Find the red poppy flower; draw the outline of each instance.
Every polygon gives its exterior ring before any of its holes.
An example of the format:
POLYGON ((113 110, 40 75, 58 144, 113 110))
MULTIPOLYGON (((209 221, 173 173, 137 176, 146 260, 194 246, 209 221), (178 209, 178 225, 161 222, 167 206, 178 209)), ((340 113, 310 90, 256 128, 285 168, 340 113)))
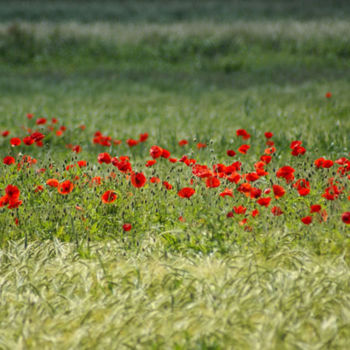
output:
POLYGON ((58 184, 57 189, 59 193, 63 195, 67 195, 67 194, 71 193, 75 185, 68 180, 67 180, 63 182, 58 184))
POLYGON ((7 196, 10 201, 14 201, 18 200, 19 196, 20 196, 20 192, 16 185, 8 185, 5 190, 5 192, 7 196))
POLYGON ((274 206, 271 210, 272 214, 275 216, 279 216, 283 214, 283 212, 280 207, 274 206))
POLYGON ((147 161, 145 166, 148 167, 150 167, 154 165, 154 163, 155 165, 157 161, 154 159, 153 160, 149 160, 147 161))
POLYGON ((3 159, 3 163, 7 165, 10 165, 15 163, 15 158, 11 156, 7 156, 3 159))
POLYGON ((110 164, 112 160, 112 159, 109 153, 100 153, 98 156, 98 161, 101 165, 103 163, 110 164))
POLYGON ((117 167, 120 172, 124 173, 128 173, 132 172, 132 168, 131 163, 127 160, 123 159, 123 161, 121 156, 119 161, 117 158, 113 158, 112 160, 112 164, 117 167))
POLYGON ((188 166, 191 166, 195 164, 196 162, 196 160, 194 159, 187 159, 183 162, 188 166))
POLYGON ((208 146, 204 143, 197 143, 197 147, 198 149, 205 148, 208 146))
POLYGON ((237 191, 245 194, 248 196, 250 193, 250 191, 252 187, 250 183, 243 183, 238 186, 237 191))
POLYGON ((312 223, 312 217, 310 216, 305 216, 307 217, 304 217, 300 220, 306 225, 308 225, 312 223))
POLYGON ((81 160, 77 162, 77 163, 79 167, 79 168, 86 167, 87 166, 87 162, 85 160, 81 160))
POLYGON ((168 150, 164 149, 162 151, 161 157, 165 158, 169 158, 170 156, 170 152, 168 150))
POLYGON ((224 191, 219 194, 219 196, 223 197, 228 196, 233 197, 233 190, 228 188, 227 187, 224 191))
POLYGON ((242 206, 242 205, 238 206, 233 207, 235 213, 238 214, 245 214, 247 209, 247 208, 242 206))
POLYGON ((254 209, 251 213, 251 216, 254 217, 258 216, 259 214, 259 210, 258 209, 254 209))
POLYGON ((334 164, 332 160, 328 160, 322 157, 320 157, 314 161, 315 166, 318 168, 329 168, 333 166, 334 164))
POLYGON ((42 192, 44 189, 45 188, 41 185, 40 185, 36 186, 36 188, 34 190, 35 193, 42 192))
POLYGON ((212 176, 212 173, 209 168, 205 165, 196 164, 196 165, 192 167, 192 174, 197 177, 202 178, 206 178, 212 176))
POLYGON ((259 198, 257 201, 258 204, 262 206, 268 207, 270 205, 271 199, 270 197, 266 197, 264 198, 259 198))
POLYGON ((31 138, 31 136, 26 136, 28 137, 23 138, 23 143, 28 146, 33 144, 35 142, 34 139, 31 138))
POLYGON ((134 187, 139 188, 143 187, 147 181, 145 175, 141 172, 137 173, 133 173, 131 176, 131 182, 134 187))
POLYGON ((262 190, 258 188, 252 187, 250 190, 249 194, 250 198, 251 198, 255 199, 260 197, 262 193, 262 190))
POLYGON ((30 113, 26 113, 28 114, 26 115, 28 119, 32 119, 34 115, 35 114, 30 113))
POLYGON ((4 131, 0 134, 4 137, 6 137, 11 133, 7 130, 4 131))
POLYGON ((220 180, 216 177, 208 177, 206 180, 206 187, 209 188, 215 188, 220 186, 220 180))
POLYGON ((126 231, 130 231, 132 229, 132 225, 129 223, 127 223, 123 225, 123 230, 126 231))
POLYGON ((143 133, 139 135, 139 142, 145 142, 148 138, 149 137, 148 133, 143 133))
POLYGON ((58 187, 59 183, 60 182, 56 179, 48 179, 46 182, 47 185, 51 187, 58 187))
POLYGON ((265 164, 269 164, 271 162, 272 158, 271 156, 267 155, 262 155, 260 158, 260 160, 264 162, 265 164))
POLYGON ((10 200, 9 202, 8 209, 13 209, 18 208, 21 204, 22 206, 22 201, 17 199, 13 200, 10 200))
POLYGON ((278 185, 273 185, 272 188, 274 194, 276 199, 283 197, 286 192, 284 188, 282 186, 278 185))
POLYGON ((238 184, 238 183, 241 179, 242 178, 241 175, 235 172, 236 173, 232 173, 227 179, 228 181, 233 182, 237 184, 238 184))
POLYGON ((292 186, 298 190, 300 196, 305 196, 309 194, 310 190, 310 186, 309 181, 308 181, 305 179, 300 179, 296 181, 296 183, 292 186))
POLYGON ((245 144, 241 145, 238 149, 238 153, 239 152, 243 154, 246 154, 250 147, 250 145, 245 144))
POLYGON ((231 211, 227 213, 226 217, 228 218, 232 218, 234 215, 235 214, 231 211))
POLYGON ((242 137, 244 139, 248 139, 250 138, 250 134, 244 129, 239 129, 236 131, 236 135, 239 137, 242 137))
POLYGON ((292 150, 291 154, 294 156, 304 155, 306 153, 306 149, 305 148, 301 146, 296 146, 298 147, 294 147, 292 150))
POLYGON ((268 155, 271 154, 275 153, 276 152, 276 148, 274 147, 269 147, 271 148, 266 148, 264 152, 264 153, 268 155))
POLYGON ((129 139, 126 141, 129 147, 131 147, 135 146, 140 142, 137 140, 133 139, 129 139))
POLYGON ((269 139, 273 137, 273 133, 271 132, 265 132, 264 134, 267 139, 269 139))
POLYGON ((328 200, 335 200, 342 192, 341 188, 340 190, 336 185, 331 185, 325 189, 325 191, 322 195, 322 197, 327 199, 328 200))
POLYGON ((99 176, 95 176, 97 177, 93 177, 91 180, 91 184, 94 185, 92 184, 100 185, 101 183, 101 177, 99 176))
POLYGON ((168 190, 170 190, 174 187, 168 182, 166 181, 162 181, 164 182, 162 183, 164 187, 168 190))
POLYGON ((42 141, 45 137, 45 135, 41 133, 36 131, 37 132, 33 132, 30 136, 35 142, 42 141))
POLYGON ((115 191, 111 190, 108 190, 103 194, 101 198, 103 203, 108 204, 112 203, 117 199, 117 195, 115 191))
POLYGON ((151 183, 159 183, 162 181, 157 177, 151 177, 150 180, 151 183))
POLYGON ((247 175, 245 177, 248 182, 254 182, 260 178, 260 177, 256 172, 252 172, 252 173, 245 174, 247 175))
POLYGON ((228 156, 232 157, 236 155, 236 152, 233 150, 227 150, 227 152, 226 152, 228 156))
POLYGON ((332 93, 331 92, 327 92, 325 95, 325 97, 329 99, 330 98, 332 97, 332 93))
POLYGON ((316 205, 311 205, 310 208, 310 213, 320 212, 321 208, 321 205, 320 205, 314 204, 316 205))
POLYGON ((322 167, 325 168, 329 168, 333 166, 333 164, 334 164, 332 160, 326 160, 326 158, 323 162, 322 167))
POLYGON ((12 147, 19 146, 21 143, 21 139, 17 137, 12 138, 10 139, 10 143, 12 147))
POLYGON ((294 175, 295 169, 289 166, 284 166, 278 170, 276 174, 277 177, 280 178, 284 178, 286 181, 288 183, 294 180, 294 175))
POLYGON ((342 220, 345 224, 349 225, 350 223, 350 212, 344 212, 342 215, 342 220))
POLYGON ((72 151, 76 153, 80 153, 82 151, 82 147, 79 145, 75 145, 77 146, 73 146, 72 151))
POLYGON ((190 198, 195 192, 196 191, 192 188, 188 187, 186 187, 182 188, 178 193, 178 197, 179 196, 183 198, 190 198))
POLYGON ((163 151, 161 147, 155 145, 151 147, 149 153, 150 155, 153 159, 158 158, 161 156, 163 151))
POLYGON ((302 142, 303 141, 296 140, 294 141, 292 141, 290 145, 290 149, 295 149, 293 148, 297 147, 301 146, 302 142))
POLYGON ((181 140, 177 143, 181 146, 184 146, 188 144, 188 141, 184 139, 182 140, 181 140))
POLYGON ((45 124, 47 121, 45 118, 39 118, 36 120, 36 124, 39 125, 45 124))

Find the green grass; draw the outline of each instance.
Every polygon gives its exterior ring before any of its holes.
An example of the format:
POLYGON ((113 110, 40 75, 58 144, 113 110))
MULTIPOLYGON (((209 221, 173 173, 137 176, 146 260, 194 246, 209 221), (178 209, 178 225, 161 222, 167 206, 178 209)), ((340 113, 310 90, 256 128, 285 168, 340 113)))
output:
POLYGON ((280 250, 267 260, 250 252, 236 252, 227 256, 188 257, 167 255, 158 239, 149 237, 138 250, 125 254, 124 244, 118 243, 93 244, 91 258, 82 260, 70 246, 57 242, 42 244, 31 244, 26 251, 15 243, 1 256, 0 281, 2 286, 0 343, 2 348, 79 349, 131 348, 140 349, 225 349, 229 348, 254 349, 346 349, 349 336, 349 282, 350 272, 343 256, 321 259, 310 256, 299 250, 280 250))
POLYGON ((11 136, 0 140, 0 159, 11 154, 19 161, 23 153, 37 158, 38 164, 18 171, 16 166, 0 165, 0 189, 2 197, 6 185, 13 184, 20 188, 23 204, 17 209, 0 208, 0 348, 7 349, 124 349, 347 349, 350 338, 349 227, 341 221, 341 214, 349 209, 349 180, 336 174, 334 168, 316 170, 312 162, 322 156, 333 160, 349 156, 350 114, 350 47, 349 2, 245 1, 162 2, 156 1, 119 2, 13 1, 0 1, 0 131, 9 130, 11 136), (277 182, 286 188, 287 194, 267 208, 259 207, 260 217, 247 216, 251 230, 239 223, 245 216, 225 217, 234 206, 245 205, 251 212, 256 203, 235 191, 235 198, 221 198, 217 195, 226 187, 235 188, 231 183, 223 182, 219 189, 209 189, 181 163, 172 164, 162 159, 152 168, 145 168, 149 148, 156 143, 178 158, 185 154, 208 166, 240 160, 246 172, 251 172, 266 146, 264 134, 272 130, 277 151, 268 167, 269 174, 253 184, 263 190, 277 182), (134 169, 170 182, 175 188, 168 192, 160 185, 150 183, 138 190, 114 166, 96 163, 100 152, 109 152, 114 156, 129 155, 134 169), (45 185, 47 178, 72 179, 77 175, 86 180, 96 176, 108 177, 112 170, 118 174, 93 188, 78 181, 71 195, 63 196, 45 185), (276 169, 287 164, 296 168, 296 178, 308 178, 311 188, 310 196, 302 197, 289 185, 275 177, 276 169), (44 147, 9 146, 9 137, 27 135, 22 127, 37 128, 45 133, 44 147), (55 118, 68 129, 61 138, 34 124, 37 117, 55 118), (246 142, 236 137, 235 132, 242 127, 252 135, 248 154, 228 158, 225 152, 246 142), (310 227, 299 221, 316 202, 328 211, 328 221, 320 223, 316 215, 310 227), (337 201, 328 201, 320 196, 333 175, 344 189, 337 201), (124 141, 120 146, 104 147, 92 144, 93 134, 98 131, 124 141), (302 140, 308 152, 300 158, 291 157, 289 146, 292 140, 302 140), (192 179, 197 193, 189 200, 180 199, 176 192, 192 179), (117 191, 117 201, 109 206, 101 204, 101 194, 110 189, 117 191), (149 140, 130 149, 124 140, 149 132, 149 140), (66 166, 84 158, 89 163, 87 168, 65 171, 66 166), (273 205, 280 205, 285 215, 276 218, 270 213, 273 205), (82 146, 82 152, 75 155, 64 146, 70 143, 82 146), (133 230, 123 233, 122 224, 132 222, 133 230), (46 189, 39 195, 32 190, 42 184, 46 189), (177 142, 185 137, 190 143, 181 148, 177 142), (197 150, 197 142, 205 142, 209 147, 197 150), (35 173, 39 168, 47 168, 45 175, 35 173), (26 113, 34 113, 34 120, 27 120, 26 113), (332 91, 332 99, 324 98, 327 91, 332 91))

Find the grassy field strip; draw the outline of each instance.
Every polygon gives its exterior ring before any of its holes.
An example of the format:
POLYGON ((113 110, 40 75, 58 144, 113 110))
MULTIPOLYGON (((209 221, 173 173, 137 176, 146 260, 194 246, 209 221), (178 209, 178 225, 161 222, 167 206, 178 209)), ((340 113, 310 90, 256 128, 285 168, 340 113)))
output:
POLYGON ((34 23, 30 22, 2 22, 0 25, 0 32, 2 35, 8 31, 10 27, 16 24, 22 28, 32 33, 39 38, 44 38, 58 32, 64 37, 89 38, 94 38, 121 43, 137 43, 146 39, 156 41, 165 37, 180 40, 189 37, 196 37, 202 39, 214 40, 222 37, 245 38, 250 38, 253 40, 284 40, 300 42, 307 42, 310 40, 315 40, 324 41, 328 39, 341 40, 345 42, 349 42, 350 24, 349 20, 338 20, 323 19, 316 21, 299 21, 295 20, 275 21, 264 20, 258 21, 242 21, 238 20, 232 23, 217 23, 209 21, 196 21, 181 23, 172 23, 165 25, 153 23, 112 23, 104 22, 82 23, 74 21, 69 21, 65 23, 55 23, 42 21, 34 23))
POLYGON ((92 250, 93 258, 88 260, 80 259, 73 245, 58 243, 34 243, 25 250, 18 244, 13 244, 9 250, 1 252, 0 282, 1 288, 0 347, 5 349, 28 348, 48 349, 53 347, 63 349, 90 348, 174 348, 209 349, 238 347, 244 349, 311 349, 344 348, 346 339, 350 334, 350 269, 341 257, 326 260, 310 256, 298 250, 280 251, 268 260, 257 258, 252 252, 224 257, 209 256, 189 258, 169 255, 165 258, 161 252, 145 250, 121 255, 121 246, 114 243, 93 244, 92 250))

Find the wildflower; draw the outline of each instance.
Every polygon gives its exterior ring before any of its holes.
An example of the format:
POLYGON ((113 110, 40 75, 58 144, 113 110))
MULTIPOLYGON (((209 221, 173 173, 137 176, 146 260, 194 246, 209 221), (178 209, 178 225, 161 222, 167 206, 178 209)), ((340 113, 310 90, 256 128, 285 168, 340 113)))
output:
POLYGON ((349 225, 350 223, 350 212, 344 212, 342 215, 342 220, 345 224, 349 225))
POLYGON ((19 146, 21 143, 21 139, 17 137, 12 138, 10 139, 10 143, 12 147, 19 146))
POLYGON ((168 182, 166 181, 162 181, 164 182, 162 183, 164 187, 168 190, 170 190, 174 187, 168 182))
POLYGON ((126 232, 131 230, 132 229, 132 225, 130 223, 127 223, 123 224, 123 230, 126 232))
POLYGON ((163 151, 161 147, 155 145, 151 147, 149 153, 150 155, 153 159, 158 158, 162 155, 162 151, 163 151))
POLYGON ((115 191, 111 190, 107 190, 102 196, 101 199, 103 203, 108 204, 112 203, 117 199, 117 195, 115 191))
POLYGON ((316 213, 320 212, 321 208, 321 205, 314 204, 316 205, 311 205, 310 208, 310 213, 316 213))
POLYGON ((282 186, 278 185, 273 185, 272 187, 274 194, 275 198, 278 199, 284 196, 285 192, 285 190, 282 186))
POLYGON ((143 133, 139 135, 139 142, 145 142, 148 138, 149 137, 148 133, 143 133))
POLYGON ((59 183, 60 182, 56 179, 48 179, 46 182, 47 185, 51 187, 58 187, 59 183))
POLYGON ((143 187, 147 181, 145 175, 141 172, 137 173, 133 173, 131 176, 131 182, 134 187, 139 188, 143 187))
POLYGON ((294 180, 294 175, 295 169, 289 166, 284 166, 278 170, 276 174, 277 177, 280 178, 282 178, 281 177, 285 179, 287 183, 288 183, 294 180))
POLYGON ((238 152, 243 153, 241 154, 246 154, 249 149, 250 149, 250 145, 244 144, 242 145, 238 148, 238 152))
POLYGON ((276 206, 274 206, 271 210, 272 214, 275 216, 279 216, 283 214, 283 212, 280 207, 276 206))
POLYGON ((268 207, 270 204, 271 199, 270 197, 266 197, 264 198, 259 198, 257 201, 258 204, 262 206, 268 207))
POLYGON ((208 177, 206 181, 206 187, 209 188, 215 188, 220 186, 220 180, 216 177, 208 177))
POLYGON ((250 138, 250 134, 244 129, 239 129, 236 131, 236 135, 239 137, 242 137, 244 139, 248 139, 250 138))
POLYGON ((110 157, 109 153, 100 153, 98 156, 98 161, 101 165, 103 163, 110 164, 112 160, 111 155, 110 157))
POLYGON ((3 163, 7 165, 10 165, 15 163, 15 158, 11 156, 7 156, 3 159, 3 163))
POLYGON ((60 194, 65 195, 66 195, 72 192, 73 188, 74 188, 74 184, 68 180, 67 180, 63 182, 58 184, 57 189, 60 194))
POLYGON ((233 197, 233 193, 232 189, 226 188, 225 189, 225 190, 218 195, 222 197, 228 196, 233 197))
POLYGON ((305 216, 307 217, 304 217, 300 220, 306 225, 308 225, 312 223, 312 217, 310 216, 305 216))
POLYGON ((180 196, 182 198, 190 198, 193 194, 194 196, 195 190, 193 188, 189 187, 185 187, 183 188, 178 192, 178 196, 180 196))

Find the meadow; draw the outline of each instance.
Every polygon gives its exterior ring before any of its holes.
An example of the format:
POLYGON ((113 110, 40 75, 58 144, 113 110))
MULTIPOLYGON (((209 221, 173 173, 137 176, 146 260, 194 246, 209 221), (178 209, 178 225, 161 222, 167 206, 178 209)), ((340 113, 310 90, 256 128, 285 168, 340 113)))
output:
POLYGON ((0 1, 0 262, 0 349, 347 349, 350 338, 350 146, 350 4, 346 1, 218 1, 158 1, 16 1, 0 1))

